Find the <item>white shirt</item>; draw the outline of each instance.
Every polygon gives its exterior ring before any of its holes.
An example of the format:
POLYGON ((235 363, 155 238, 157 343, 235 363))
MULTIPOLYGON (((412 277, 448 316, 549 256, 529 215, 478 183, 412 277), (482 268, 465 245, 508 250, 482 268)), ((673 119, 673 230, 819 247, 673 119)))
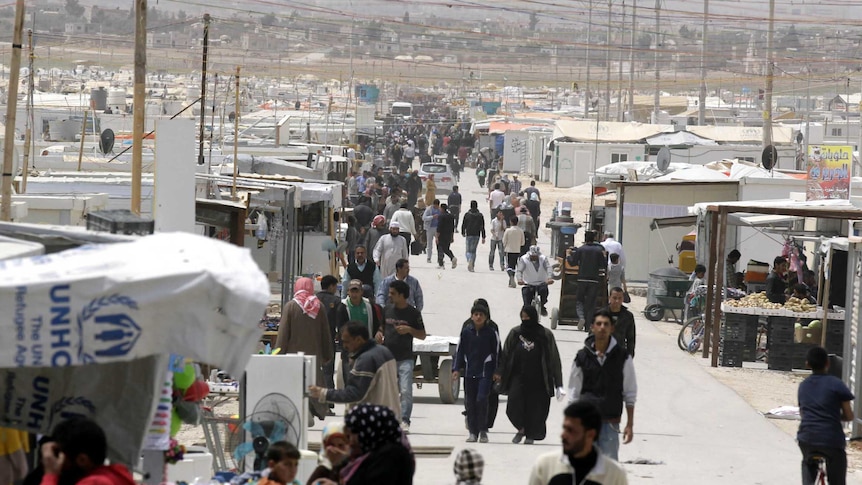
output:
POLYGON ((516 280, 525 282, 526 284, 535 286, 547 282, 548 279, 551 279, 551 271, 549 262, 546 256, 539 254, 538 265, 538 270, 535 264, 530 258, 529 254, 525 254, 519 258, 516 268, 516 280))
POLYGON ((614 239, 609 237, 601 243, 608 255, 608 262, 610 262, 610 255, 615 253, 619 255, 619 264, 625 267, 626 263, 625 254, 622 245, 614 239))
POLYGON ((490 239, 493 240, 502 241, 504 233, 508 226, 505 220, 495 217, 491 222, 490 239))
POLYGON ((490 208, 493 209, 497 209, 502 203, 505 197, 505 193, 500 190, 496 189, 489 194, 490 208))
POLYGON ((411 234, 415 236, 417 233, 415 226, 415 220, 413 214, 407 209, 399 208, 392 216, 391 222, 399 222, 399 232, 411 234))

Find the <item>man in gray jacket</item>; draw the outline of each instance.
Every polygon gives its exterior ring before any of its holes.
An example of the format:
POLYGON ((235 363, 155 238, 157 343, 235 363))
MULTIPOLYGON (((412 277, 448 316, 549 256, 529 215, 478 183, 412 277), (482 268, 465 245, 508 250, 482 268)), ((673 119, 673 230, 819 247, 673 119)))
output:
POLYGON ((385 347, 370 339, 367 326, 363 323, 351 321, 342 330, 342 344, 344 349, 350 353, 352 364, 344 389, 328 389, 310 385, 308 389, 310 397, 324 403, 344 403, 350 407, 363 403, 376 404, 390 407, 400 420, 401 412, 397 365, 392 353, 385 347))

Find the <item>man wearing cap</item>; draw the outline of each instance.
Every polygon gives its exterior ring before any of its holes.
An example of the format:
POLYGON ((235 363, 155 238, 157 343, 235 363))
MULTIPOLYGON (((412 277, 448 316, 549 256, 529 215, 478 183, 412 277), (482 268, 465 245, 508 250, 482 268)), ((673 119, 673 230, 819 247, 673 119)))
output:
POLYGON ((373 250, 374 259, 377 263, 380 270, 380 275, 384 278, 394 274, 396 270, 395 266, 398 259, 408 259, 409 253, 406 240, 400 234, 400 224, 396 221, 392 221, 389 226, 389 234, 381 236, 373 250))
POLYGON ((552 274, 549 261, 546 256, 542 255, 539 247, 535 245, 529 247, 528 253, 518 259, 516 271, 516 278, 518 285, 522 285, 522 296, 524 306, 531 306, 535 293, 538 292, 541 302, 541 315, 547 316, 546 306, 549 292, 548 285, 553 283, 552 274))
POLYGON ((354 262, 349 264, 346 269, 343 276, 342 283, 341 297, 345 299, 348 295, 348 283, 352 280, 359 280, 363 285, 367 285, 373 294, 379 288, 381 280, 380 269, 372 262, 368 261, 367 256, 367 247, 360 245, 356 247, 354 255, 354 262))
MULTIPOLYGON (((339 337, 345 324, 351 321, 356 321, 365 324, 370 335, 375 335, 381 327, 383 319, 382 308, 369 299, 363 298, 363 281, 353 279, 346 286, 348 296, 342 300, 342 305, 338 308, 336 316, 336 326, 339 337)), ((342 349, 341 353, 342 367, 341 378, 346 382, 350 371, 349 358, 349 353, 342 349)))

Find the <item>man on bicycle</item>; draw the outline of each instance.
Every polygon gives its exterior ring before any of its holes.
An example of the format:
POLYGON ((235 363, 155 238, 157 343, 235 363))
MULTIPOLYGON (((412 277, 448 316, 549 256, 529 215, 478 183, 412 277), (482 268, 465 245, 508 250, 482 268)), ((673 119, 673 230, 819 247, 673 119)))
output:
POLYGON ((854 415, 851 405, 854 396, 845 384, 838 378, 828 374, 829 360, 826 351, 821 347, 814 347, 807 352, 807 362, 813 373, 799 385, 798 398, 801 422, 796 436, 802 455, 802 481, 804 485, 814 484, 819 464, 815 457, 823 457, 826 461, 828 484, 833 485, 844 485, 846 479, 847 459, 845 449, 846 441, 841 421, 853 421, 854 415))
POLYGON ((541 301, 541 315, 547 316, 546 306, 549 292, 548 285, 553 283, 552 273, 549 262, 546 256, 542 255, 538 246, 532 245, 526 253, 518 259, 515 276, 518 284, 523 286, 522 290, 523 306, 531 306, 535 294, 538 293, 541 301))

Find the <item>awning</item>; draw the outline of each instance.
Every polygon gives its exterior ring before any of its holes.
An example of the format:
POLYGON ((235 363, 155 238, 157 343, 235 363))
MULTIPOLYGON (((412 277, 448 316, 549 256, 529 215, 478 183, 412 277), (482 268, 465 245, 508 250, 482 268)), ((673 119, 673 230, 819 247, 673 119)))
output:
POLYGON ((658 218, 653 220, 650 226, 650 230, 662 229, 668 227, 687 227, 696 225, 697 221, 697 216, 680 216, 682 217, 658 218))
POLYGON ((646 144, 653 146, 667 146, 671 147, 676 146, 715 145, 718 145, 715 141, 695 135, 686 131, 680 131, 673 133, 661 133, 646 139, 646 144))

